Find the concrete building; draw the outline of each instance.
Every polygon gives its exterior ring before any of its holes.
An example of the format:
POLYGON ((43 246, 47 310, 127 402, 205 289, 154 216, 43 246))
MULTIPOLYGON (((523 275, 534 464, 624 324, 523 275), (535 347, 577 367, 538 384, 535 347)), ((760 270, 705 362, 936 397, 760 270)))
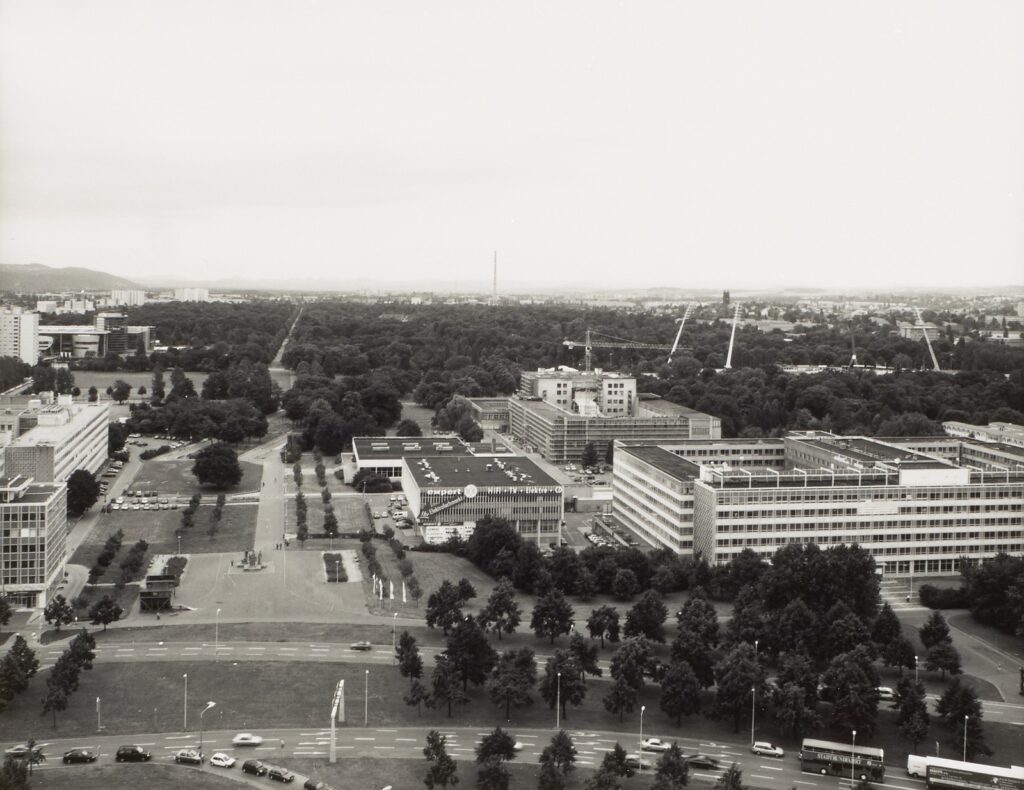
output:
POLYGON ((470 448, 457 436, 428 436, 424 437, 354 437, 352 441, 353 447, 353 459, 357 472, 367 470, 395 481, 402 479, 403 459, 448 456, 467 456, 472 454, 470 448))
POLYGON ((209 290, 205 288, 176 288, 174 291, 174 298, 176 301, 189 302, 205 302, 209 301, 209 290))
POLYGON ((941 329, 932 323, 916 324, 905 322, 899 322, 897 326, 900 337, 918 341, 923 340, 926 332, 930 341, 935 341, 941 336, 941 329))
POLYGON ((2 530, 0 537, 0 594, 15 606, 44 607, 51 593, 63 578, 67 549, 66 484, 36 483, 30 478, 19 476, 8 477, 0 476, 0 523, 2 530))
POLYGON ((113 289, 108 300, 109 306, 137 306, 145 304, 147 300, 145 291, 140 289, 113 289))
POLYGON ((956 574, 962 557, 974 563, 1002 553, 1024 552, 1024 449, 944 437, 884 440, 861 437, 843 437, 823 432, 792 432, 783 439, 698 441, 659 446, 617 445, 613 482, 613 514, 656 546, 665 546, 683 554, 698 553, 713 564, 724 564, 748 547, 767 559, 787 543, 815 543, 824 547, 856 543, 871 553, 885 575, 928 576, 956 574))
POLYGON ((952 421, 947 421, 942 423, 943 428, 949 436, 975 439, 986 442, 1000 443, 1024 448, 1024 426, 1003 422, 995 422, 984 426, 952 421))
POLYGON ((59 396, 56 403, 40 398, 7 398, 0 403, 0 434, 9 437, 3 449, 3 475, 31 477, 38 482, 64 482, 76 469, 84 469, 94 474, 101 468, 107 456, 108 442, 109 405, 98 403, 74 403, 70 396, 59 396))
POLYGON ((44 325, 39 327, 39 343, 41 353, 47 357, 84 358, 105 356, 110 353, 124 355, 135 353, 140 341, 148 352, 152 350, 150 333, 151 327, 128 325, 126 314, 117 312, 101 312, 95 316, 93 325, 44 325))
POLYGON ((15 357, 28 364, 35 365, 39 357, 39 314, 33 311, 29 311, 17 306, 4 306, 0 313, 0 356, 15 357))
POLYGON ((445 455, 440 457, 404 458, 401 478, 403 490, 425 540, 432 543, 444 542, 452 535, 469 536, 477 521, 487 516, 509 519, 524 536, 536 538, 539 543, 551 542, 559 530, 564 510, 564 492, 561 486, 529 459, 517 456, 502 458, 445 455))

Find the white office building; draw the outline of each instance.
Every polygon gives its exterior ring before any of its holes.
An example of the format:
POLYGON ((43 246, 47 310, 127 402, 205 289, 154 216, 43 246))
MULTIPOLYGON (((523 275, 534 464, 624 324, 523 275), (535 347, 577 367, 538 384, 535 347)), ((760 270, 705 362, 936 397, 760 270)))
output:
POLYGON ((38 482, 64 482, 76 469, 84 469, 95 474, 102 466, 107 456, 108 442, 109 405, 98 403, 73 403, 71 396, 59 396, 56 402, 47 402, 43 399, 6 399, 0 407, 9 418, 2 423, 10 429, 10 443, 3 448, 3 475, 31 478, 38 482))
POLYGON ((44 607, 50 595, 63 579, 67 550, 66 484, 38 483, 24 476, 0 477, 0 589, 0 594, 15 606, 44 607))
POLYGON ((0 311, 0 356, 15 357, 28 364, 35 365, 39 357, 39 314, 33 311, 29 311, 17 306, 4 306, 0 311))
POLYGON ((189 302, 205 302, 209 301, 209 290, 205 288, 178 288, 174 290, 174 298, 176 301, 189 302))
POLYGON ((145 291, 140 289, 112 289, 108 304, 111 306, 137 306, 145 304, 147 300, 145 291))
POLYGON ((958 572, 962 557, 976 563, 1002 552, 1024 552, 1024 450, 1012 446, 943 437, 883 440, 863 437, 843 437, 823 432, 793 432, 782 439, 693 441, 661 446, 617 444, 613 482, 613 515, 655 546, 664 546, 682 554, 699 554, 713 564, 724 564, 748 548, 769 559, 779 547, 791 543, 815 543, 823 547, 857 543, 871 554, 886 575, 948 575, 958 572))

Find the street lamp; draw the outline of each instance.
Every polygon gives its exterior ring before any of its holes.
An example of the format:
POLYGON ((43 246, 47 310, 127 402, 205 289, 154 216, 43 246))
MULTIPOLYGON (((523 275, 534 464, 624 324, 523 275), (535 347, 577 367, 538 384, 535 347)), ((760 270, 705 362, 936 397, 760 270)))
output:
POLYGON ((364 696, 364 727, 368 725, 368 685, 369 669, 365 669, 364 696))
POLYGON ((181 536, 180 531, 177 535, 178 552, 177 553, 179 557, 181 554, 181 536))
POLYGON ((756 686, 752 686, 751 690, 752 692, 751 724, 751 745, 753 745, 755 738, 755 729, 756 707, 756 686))
POLYGON ((963 761, 966 762, 967 740, 967 726, 969 715, 965 714, 964 719, 963 749, 963 761))
POLYGON ((855 728, 852 732, 851 761, 851 786, 855 779, 855 759, 856 761, 855 753, 856 731, 855 728))
POLYGON ((915 672, 915 684, 919 683, 918 674, 918 662, 919 660, 917 655, 914 656, 915 666, 914 664, 915 672))
POLYGON ((643 719, 646 708, 646 706, 642 704, 640 711, 640 736, 638 760, 639 767, 638 771, 642 773, 643 765, 643 719))
POLYGON ((560 730, 560 688, 561 672, 558 671, 556 681, 556 730, 560 730))
POLYGON ((98 695, 96 698, 97 726, 97 731, 102 731, 101 716, 101 699, 98 695))
POLYGON ((758 658, 758 654, 759 640, 755 638, 754 642, 755 652, 755 662, 756 662, 758 658))
POLYGON ((222 609, 218 608, 216 611, 215 620, 215 660, 219 649, 219 615, 222 609))
POLYGON ((189 674, 185 673, 182 675, 184 682, 184 693, 183 716, 183 732, 187 731, 187 721, 188 699, 188 685, 187 683, 189 674))
POLYGON ((393 665, 397 662, 396 647, 397 647, 396 638, 397 612, 393 613, 393 630, 392 634, 393 638, 393 647, 392 651, 393 665))
POLYGON ((340 559, 336 559, 336 583, 340 583, 340 559))
POLYGON ((199 751, 202 755, 203 745, 203 717, 205 713, 216 705, 216 703, 212 701, 208 701, 206 707, 200 712, 200 732, 199 751))

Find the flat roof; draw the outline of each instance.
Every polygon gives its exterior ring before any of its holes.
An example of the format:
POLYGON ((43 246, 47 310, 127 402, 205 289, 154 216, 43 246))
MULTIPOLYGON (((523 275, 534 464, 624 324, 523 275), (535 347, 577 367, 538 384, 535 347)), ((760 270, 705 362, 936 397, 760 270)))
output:
POLYGON ((28 429, 14 440, 8 447, 26 447, 59 445, 68 435, 77 431, 97 418, 98 414, 104 417, 109 414, 109 405, 98 403, 75 403, 71 407, 55 404, 47 404, 36 411, 41 414, 48 412, 59 411, 70 409, 71 416, 67 423, 56 425, 37 425, 28 429))
POLYGON ((617 448, 618 452, 631 455, 653 466, 657 469, 679 480, 687 480, 699 477, 700 471, 700 465, 681 457, 660 446, 648 445, 624 447, 617 448))
POLYGON ((376 459, 397 461, 404 457, 427 457, 440 456, 449 454, 453 455, 466 456, 471 454, 471 449, 458 435, 445 436, 401 437, 353 437, 353 450, 359 461, 367 461, 376 459))
POLYGON ((513 456, 506 458, 492 458, 468 456, 464 457, 441 456, 420 459, 406 462, 413 477, 421 489, 461 487, 471 484, 481 487, 499 487, 520 488, 541 486, 554 487, 561 485, 533 462, 524 456, 513 456))
POLYGON ((686 406, 674 403, 657 396, 647 398, 643 397, 648 393, 638 393, 639 407, 667 416, 688 415, 694 415, 709 416, 704 413, 686 406))

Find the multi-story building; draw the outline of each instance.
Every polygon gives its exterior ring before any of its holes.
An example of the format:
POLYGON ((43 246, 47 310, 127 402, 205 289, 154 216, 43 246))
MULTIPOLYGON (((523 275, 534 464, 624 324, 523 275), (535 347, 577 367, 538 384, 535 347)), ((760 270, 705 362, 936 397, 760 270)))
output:
POLYGON ((824 547, 857 543, 870 553, 886 575, 944 575, 958 572, 962 557, 973 563, 1006 552, 1024 552, 1024 449, 942 437, 884 440, 861 437, 844 437, 822 432, 793 432, 781 439, 690 442, 661 446, 617 446, 613 482, 613 515, 652 543, 685 554, 699 554, 713 564, 725 563, 747 548, 766 558, 788 543, 814 543, 824 547))
POLYGON ((146 303, 146 292, 141 289, 113 289, 107 303, 111 306, 138 306, 146 303))
POLYGON ((174 290, 174 298, 176 301, 189 302, 205 302, 209 301, 209 290, 205 288, 178 288, 174 290))
POLYGON ((471 448, 457 436, 429 436, 425 437, 353 437, 353 459, 357 472, 367 470, 395 481, 401 480, 404 459, 447 456, 467 456, 472 454, 471 448))
POLYGON ((538 543, 550 540, 560 527, 564 510, 564 492, 561 486, 529 459, 517 456, 502 458, 445 455, 440 457, 407 458, 403 460, 402 485, 411 512, 416 519, 426 542, 442 542, 453 534, 468 537, 477 521, 489 516, 505 518, 525 536, 537 538, 538 543))
POLYGON ((95 316, 93 325, 44 325, 39 327, 40 347, 43 354, 48 357, 82 358, 101 357, 111 353, 122 355, 135 353, 141 343, 147 353, 152 349, 150 327, 128 325, 126 314, 114 312, 102 312, 95 316))
POLYGON ((485 427, 508 431, 529 452, 535 452, 554 464, 579 461, 586 444, 593 443, 602 458, 609 443, 617 439, 652 442, 705 438, 713 439, 721 436, 720 419, 637 390, 636 378, 627 375, 602 371, 582 372, 571 368, 561 367, 523 373, 517 396, 508 399, 488 398, 472 399, 475 419, 485 427))
POLYGON ((57 400, 38 398, 8 398, 0 402, 0 429, 8 429, 9 442, 3 449, 3 473, 9 476, 31 477, 38 482, 64 482, 76 469, 84 469, 92 473, 99 471, 107 456, 108 442, 109 405, 98 403, 75 403, 70 396, 59 396, 57 400))
POLYGON ((39 357, 39 314, 33 311, 29 311, 17 306, 4 306, 0 311, 0 356, 15 357, 28 364, 35 365, 39 357))
POLYGON ((919 341, 924 339, 926 333, 929 340, 934 340, 938 339, 941 333, 941 328, 931 323, 916 324, 907 322, 899 322, 897 326, 900 337, 919 341))
POLYGON ((66 485, 62 483, 36 483, 30 478, 17 476, 0 478, 0 565, 0 595, 16 605, 35 607, 45 607, 49 593, 62 581, 66 558, 67 546, 66 485))
POLYGON ((1024 447, 1024 426, 1003 422, 994 422, 985 426, 953 421, 947 421, 942 423, 943 428, 949 436, 971 438, 986 442, 999 443, 1020 447, 1024 447))

